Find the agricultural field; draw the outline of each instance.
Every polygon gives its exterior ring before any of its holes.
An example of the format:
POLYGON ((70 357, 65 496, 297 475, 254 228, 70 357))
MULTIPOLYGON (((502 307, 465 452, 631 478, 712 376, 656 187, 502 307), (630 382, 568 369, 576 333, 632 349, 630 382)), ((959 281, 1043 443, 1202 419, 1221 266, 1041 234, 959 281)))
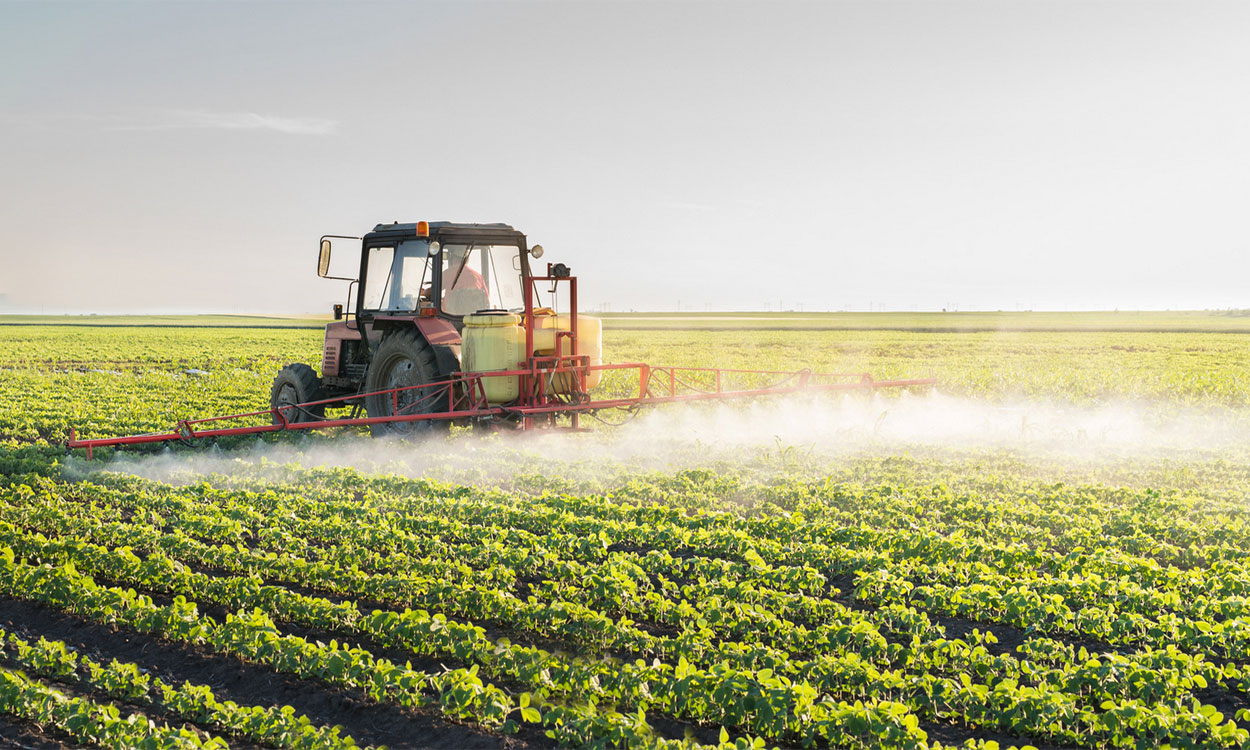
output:
POLYGON ((93 463, 60 447, 72 426, 86 437, 169 429, 177 419, 265 408, 271 377, 287 362, 319 363, 317 320, 269 319, 0 319, 0 745, 19 747, 461 748, 638 747, 799 748, 1250 748, 1250 341, 1237 314, 1006 314, 997 318, 784 316, 608 316, 604 344, 609 361, 871 373, 878 377, 935 375, 938 391, 659 411, 583 434, 485 435, 464 431, 426 442, 374 441, 358 433, 278 436, 143 452, 99 451, 93 463))

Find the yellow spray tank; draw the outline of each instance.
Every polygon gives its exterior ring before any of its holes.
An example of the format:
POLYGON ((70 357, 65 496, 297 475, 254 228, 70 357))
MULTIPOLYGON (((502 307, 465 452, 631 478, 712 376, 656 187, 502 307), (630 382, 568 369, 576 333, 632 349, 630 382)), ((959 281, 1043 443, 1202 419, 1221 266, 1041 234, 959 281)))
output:
MULTIPOLYGON (((466 372, 491 372, 518 369, 525 359, 525 334, 522 324, 522 316, 513 313, 491 311, 465 315, 463 319, 461 362, 462 370, 466 372)), ((519 377, 488 377, 481 380, 484 387, 487 401, 491 404, 509 403, 519 397, 519 377)))
MULTIPOLYGON (((499 311, 489 311, 464 316, 462 336, 462 368, 464 372, 493 372, 521 369, 528 357, 525 351, 526 335, 521 315, 499 311)), ((560 341, 561 355, 568 356, 569 339, 558 337, 557 333, 570 331, 570 316, 563 314, 557 315, 548 311, 536 310, 534 317, 534 355, 551 356, 556 353, 556 340, 560 341)), ((578 314, 577 354, 587 356, 591 365, 602 365, 602 325, 600 319, 578 314)), ((512 402, 520 396, 520 377, 489 377, 482 379, 487 401, 492 405, 512 402)), ((547 393, 565 395, 573 392, 576 380, 572 374, 564 373, 552 379, 547 393)), ((586 391, 593 389, 600 381, 601 371, 587 372, 586 391)))

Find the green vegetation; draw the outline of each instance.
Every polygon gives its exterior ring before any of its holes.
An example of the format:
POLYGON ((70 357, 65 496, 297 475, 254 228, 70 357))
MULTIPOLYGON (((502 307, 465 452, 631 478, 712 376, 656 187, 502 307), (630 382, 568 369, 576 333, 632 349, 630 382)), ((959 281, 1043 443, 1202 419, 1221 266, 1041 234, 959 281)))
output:
MULTIPOLYGON (((1148 399, 1199 406, 1250 406, 1250 337, 1234 334, 1018 331, 963 333, 929 333, 909 331, 717 330, 625 330, 609 327, 604 333, 608 359, 686 366, 718 366, 787 370, 807 367, 817 372, 867 372, 878 378, 936 376, 944 393, 1002 401, 1022 397, 1080 403, 1113 399, 1148 399)), ((302 361, 318 368, 322 332, 318 328, 267 329, 176 327, 0 326, 0 439, 63 441, 72 425, 85 437, 168 430, 180 419, 264 409, 272 377, 283 364, 302 361)), ((628 383, 608 381, 606 388, 627 388, 628 383)))
MULTIPOLYGON (((211 680, 211 665, 228 661, 321 692, 390 709, 405 722, 450 721, 482 738, 534 746, 940 748, 947 747, 1250 748, 1250 511, 1243 500, 1250 473, 1246 445, 1146 455, 1042 455, 1006 448, 866 445, 846 454, 768 437, 733 451, 700 444, 629 455, 607 433, 528 441, 462 435, 424 445, 374 443, 358 435, 268 438, 285 453, 182 451, 126 463, 89 465, 55 447, 72 425, 90 436, 167 429, 176 419, 264 407, 270 378, 287 361, 318 363, 318 329, 0 325, 0 713, 100 746, 220 747, 231 740, 284 749, 395 743, 399 736, 347 712, 324 718, 211 680), (335 452, 381 455, 401 473, 263 460, 262 456, 333 456, 335 452), (87 627, 120 634, 93 644, 74 634, 87 627), (123 650, 126 638, 149 638, 153 652, 123 650), (169 662, 171 648, 196 659, 169 662)), ((645 330, 609 325, 604 346, 611 361, 872 372, 879 377, 937 374, 946 393, 993 402, 1028 396, 1072 409, 1110 401, 1147 401, 1162 412, 1241 414, 1250 401, 1250 338, 1230 333, 1019 330, 978 332, 772 330, 764 319, 744 330, 645 330)))
MULTIPOLYGON (((120 663, 114 660, 106 664, 82 655, 59 641, 49 641, 41 637, 35 642, 0 630, 0 640, 5 658, 26 670, 48 678, 99 692, 111 698, 161 708, 191 722, 199 719, 234 736, 278 748, 323 748, 327 750, 342 750, 358 747, 350 737, 341 737, 338 727, 318 727, 288 711, 258 706, 243 706, 217 700, 210 686, 187 683, 177 686, 166 683, 134 663, 120 663)), ((145 738, 157 733, 155 725, 140 721, 141 737, 145 738)), ((215 738, 209 742, 192 746, 227 748, 225 740, 215 738)), ((97 735, 87 734, 86 739, 97 739, 97 735)))

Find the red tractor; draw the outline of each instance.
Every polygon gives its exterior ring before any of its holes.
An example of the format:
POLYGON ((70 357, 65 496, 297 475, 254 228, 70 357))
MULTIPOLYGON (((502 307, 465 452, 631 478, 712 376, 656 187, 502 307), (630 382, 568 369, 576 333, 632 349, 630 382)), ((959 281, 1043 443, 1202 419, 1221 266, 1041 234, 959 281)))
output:
MULTIPOLYGON (((273 409, 333 399, 337 401, 288 410, 289 422, 324 421, 325 406, 361 404, 370 418, 447 411, 444 401, 420 389, 404 391, 392 399, 387 391, 449 380, 462 369, 462 334, 467 316, 521 315, 525 312, 526 281, 532 278, 530 259, 542 257, 542 246, 528 247, 525 235, 506 224, 425 222, 380 224, 362 238, 326 236, 321 239, 318 276, 350 281, 347 319, 343 319, 343 306, 335 305, 335 322, 326 325, 321 378, 307 364, 288 364, 277 376, 270 391, 273 409), (330 277, 331 240, 362 240, 358 278, 330 277)), ((449 419, 371 423, 374 434, 407 433, 420 429, 446 429, 449 419)), ((568 277, 567 267, 557 264, 551 274, 568 277)))

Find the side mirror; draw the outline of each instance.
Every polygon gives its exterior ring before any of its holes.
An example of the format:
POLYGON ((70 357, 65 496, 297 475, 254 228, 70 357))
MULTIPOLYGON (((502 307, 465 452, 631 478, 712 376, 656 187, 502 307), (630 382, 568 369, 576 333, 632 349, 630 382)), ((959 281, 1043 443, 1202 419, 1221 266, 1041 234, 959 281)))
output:
POLYGON ((318 265, 318 276, 323 278, 327 277, 329 268, 331 253, 331 243, 329 239, 322 238, 320 245, 320 249, 318 265))
POLYGON ((329 273, 331 258, 331 238, 347 240, 360 240, 360 237, 356 237, 340 235, 322 235, 320 242, 320 246, 318 264, 318 276, 322 278, 349 281, 355 281, 355 279, 347 277, 330 276, 329 273))

